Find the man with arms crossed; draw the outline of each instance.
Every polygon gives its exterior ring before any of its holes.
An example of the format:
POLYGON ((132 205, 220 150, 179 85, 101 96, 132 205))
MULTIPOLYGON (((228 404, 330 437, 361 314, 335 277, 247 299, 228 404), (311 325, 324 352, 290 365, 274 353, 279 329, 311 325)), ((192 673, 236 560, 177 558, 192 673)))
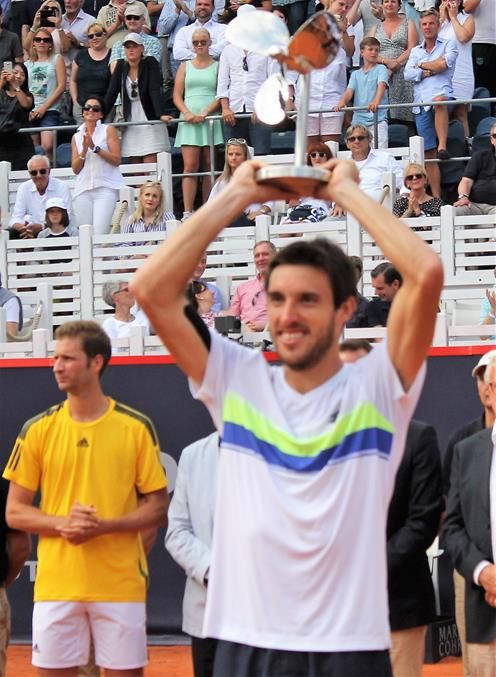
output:
POLYGON ((4 473, 10 484, 6 515, 10 527, 39 535, 38 568, 34 592, 33 631, 33 664, 38 667, 38 674, 50 677, 76 677, 79 665, 87 664, 91 634, 94 643, 96 664, 114 677, 141 677, 147 660, 145 602, 148 567, 139 531, 164 523, 167 507, 166 478, 159 461, 158 439, 152 422, 144 415, 105 396, 99 380, 111 354, 110 341, 100 326, 93 322, 74 321, 65 324, 57 329, 53 371, 59 389, 67 394, 67 399, 28 421, 21 430, 4 473), (41 493, 40 507, 32 505, 38 488, 41 493))
POLYGON ((203 635, 219 639, 213 672, 216 677, 322 676, 386 677, 390 674, 385 529, 387 512, 407 427, 420 390, 422 365, 431 342, 443 276, 439 258, 410 229, 358 189, 357 167, 347 160, 331 160, 324 166, 331 172, 329 181, 313 193, 316 198, 335 202, 355 216, 402 274, 404 283, 390 314, 387 341, 354 366, 342 366, 338 352, 340 334, 355 308, 356 280, 351 262, 338 246, 326 240, 294 242, 273 257, 266 281, 269 325, 282 366, 271 368, 260 354, 208 332, 185 306, 184 290, 201 254, 218 233, 252 201, 292 199, 298 195, 256 183, 255 176, 263 162, 244 162, 224 191, 197 211, 144 265, 131 283, 140 305, 210 411, 221 436, 214 537, 203 635))

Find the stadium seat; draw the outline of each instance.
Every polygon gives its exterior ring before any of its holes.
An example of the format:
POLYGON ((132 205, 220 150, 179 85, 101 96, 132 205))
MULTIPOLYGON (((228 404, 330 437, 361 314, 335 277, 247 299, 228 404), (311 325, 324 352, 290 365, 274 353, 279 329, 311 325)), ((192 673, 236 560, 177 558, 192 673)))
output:
POLYGON ((293 153, 295 144, 295 131, 286 131, 284 132, 272 132, 271 137, 271 154, 276 154, 293 153))
POLYGON ((477 151, 489 149, 489 135, 491 127, 496 123, 496 117, 492 117, 488 116, 479 122, 476 132, 474 136, 472 149, 472 153, 477 151))
MULTIPOLYGON (((468 114, 468 120, 469 124, 470 136, 474 136, 476 132, 479 122, 485 118, 491 115, 491 103, 473 103, 471 109, 468 114)), ((490 92, 484 87, 478 87, 474 90, 473 97, 475 99, 482 99, 490 97, 490 92)))
MULTIPOLYGON (((457 120, 453 120, 449 122, 447 145, 447 149, 452 157, 462 157, 466 155, 465 135, 463 126, 461 122, 457 120)), ((446 162, 440 163, 441 179, 442 186, 449 186, 458 183, 463 175, 463 171, 465 167, 465 162, 446 162)))
POLYGON ((388 146, 391 148, 400 148, 409 146, 409 131, 407 126, 402 124, 390 124, 388 127, 388 146))
POLYGON ((63 143, 58 145, 56 149, 56 153, 57 167, 67 168, 71 166, 71 160, 72 152, 70 143, 63 143))

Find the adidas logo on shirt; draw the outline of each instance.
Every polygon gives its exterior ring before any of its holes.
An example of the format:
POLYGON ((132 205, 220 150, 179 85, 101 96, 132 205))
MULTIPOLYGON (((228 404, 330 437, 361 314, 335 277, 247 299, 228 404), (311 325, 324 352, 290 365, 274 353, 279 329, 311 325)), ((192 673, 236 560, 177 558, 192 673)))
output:
POLYGON ((77 447, 85 448, 89 447, 89 444, 86 438, 82 437, 77 444, 77 447))

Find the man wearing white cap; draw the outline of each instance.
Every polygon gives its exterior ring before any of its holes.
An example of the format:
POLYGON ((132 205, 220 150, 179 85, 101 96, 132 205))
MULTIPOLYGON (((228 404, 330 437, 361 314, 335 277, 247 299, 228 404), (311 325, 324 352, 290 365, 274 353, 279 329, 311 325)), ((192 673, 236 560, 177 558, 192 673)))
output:
MULTIPOLYGON (((246 139, 249 145, 254 147, 255 155, 264 155, 270 153, 272 128, 259 122, 255 112, 255 97, 259 89, 269 76, 273 72, 278 68, 277 62, 269 57, 239 47, 233 44, 228 44, 224 49, 220 57, 217 90, 217 98, 221 103, 224 126, 225 141, 232 137, 246 139), (251 118, 236 118, 235 115, 241 113, 251 113, 251 118)), ((239 7, 237 14, 239 16, 256 10, 252 4, 246 4, 239 7)))
MULTIPOLYGON (((153 56, 161 66, 162 47, 158 38, 148 35, 145 30, 145 17, 146 7, 140 2, 137 3, 127 6, 124 13, 124 19, 125 25, 130 34, 134 35, 138 34, 141 39, 144 50, 144 56, 153 56)), ((110 62, 111 71, 113 72, 115 66, 114 65, 117 60, 125 58, 124 49, 124 38, 114 43, 111 51, 110 62)))
MULTIPOLYGON (((482 355, 472 372, 472 376, 476 381, 479 396, 483 409, 482 415, 465 425, 454 433, 448 443, 444 459, 443 475, 445 496, 449 493, 451 481, 451 471, 456 445, 466 439, 479 432, 493 427, 495 417, 491 401, 491 386, 485 381, 485 372, 489 363, 496 355, 496 350, 492 350, 482 355)), ((455 596, 455 607, 457 627, 462 648, 462 653, 466 669, 467 669, 467 652, 465 626, 464 580, 456 570, 454 574, 455 596)))

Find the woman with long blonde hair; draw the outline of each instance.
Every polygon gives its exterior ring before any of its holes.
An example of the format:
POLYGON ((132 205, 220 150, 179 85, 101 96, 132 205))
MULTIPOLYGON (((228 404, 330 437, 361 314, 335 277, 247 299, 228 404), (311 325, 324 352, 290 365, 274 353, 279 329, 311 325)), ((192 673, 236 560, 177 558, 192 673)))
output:
POLYGON ((155 181, 148 181, 141 186, 136 210, 130 217, 128 221, 121 231, 123 233, 140 233, 150 231, 166 231, 166 221, 175 219, 174 214, 165 208, 165 198, 161 184, 155 181))

